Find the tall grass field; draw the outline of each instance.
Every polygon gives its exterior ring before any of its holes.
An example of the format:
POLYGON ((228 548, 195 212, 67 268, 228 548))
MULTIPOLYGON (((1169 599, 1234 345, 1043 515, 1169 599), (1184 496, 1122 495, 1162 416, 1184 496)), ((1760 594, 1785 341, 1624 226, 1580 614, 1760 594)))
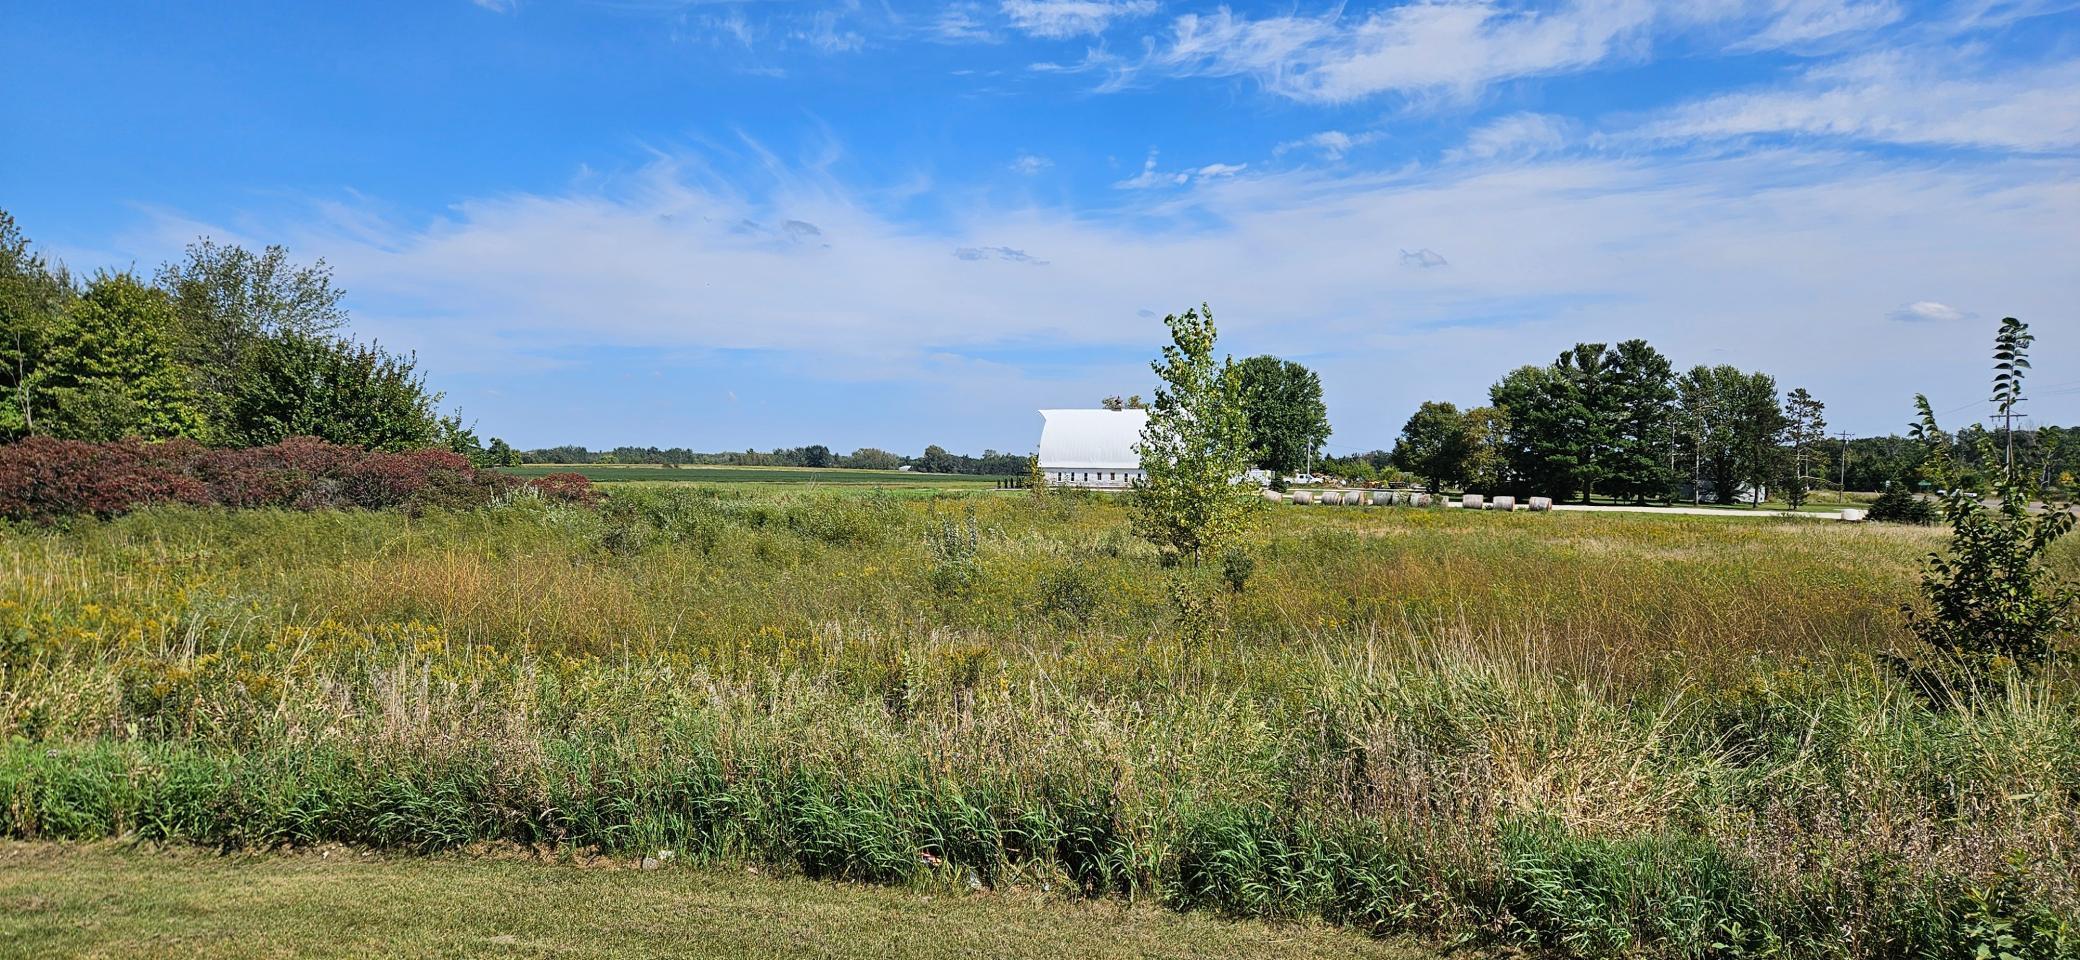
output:
MULTIPOLYGON (((1882 664, 1911 641, 1899 611, 1940 531, 1782 519, 1298 507, 1268 508, 1245 561, 1166 568, 1106 497, 791 491, 626 484, 596 508, 513 495, 486 509, 424 513, 153 508, 113 520, 0 530, 0 836, 40 842, 122 838, 240 850, 343 842, 408 853, 518 844, 559 856, 649 857, 953 891, 1007 888, 1253 918, 1310 918, 1452 946, 1565 957, 2080 957, 2080 703, 2069 668, 2017 685, 1968 709, 1930 706, 1882 664)), ((2080 577, 2080 556, 2068 542, 2053 551, 2059 573, 2080 577)))

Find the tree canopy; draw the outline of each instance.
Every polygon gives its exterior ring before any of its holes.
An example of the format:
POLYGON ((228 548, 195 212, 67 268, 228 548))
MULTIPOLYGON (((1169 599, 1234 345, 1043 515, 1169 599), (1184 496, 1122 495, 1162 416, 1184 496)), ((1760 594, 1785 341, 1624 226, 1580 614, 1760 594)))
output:
POLYGON ((188 438, 228 445, 263 445, 299 434, 378 450, 445 446, 485 463, 488 456, 457 415, 439 415, 440 394, 427 388, 412 359, 345 336, 347 315, 326 263, 298 264, 278 245, 256 252, 204 238, 186 248, 182 260, 163 266, 150 283, 130 273, 99 273, 82 288, 35 255, 10 216, 0 210, 0 426, 0 440, 41 434, 63 439, 188 438))
POLYGON ((1214 359, 1217 335, 1210 308, 1202 307, 1163 318, 1172 338, 1152 367, 1161 382, 1138 446, 1144 478, 1132 490, 1133 525, 1138 534, 1163 548, 1195 561, 1228 544, 1244 530, 1253 500, 1252 494, 1237 483, 1252 463, 1251 428, 1245 406, 1243 380, 1231 358, 1214 359))
POLYGON ((1300 471, 1317 456, 1331 432, 1318 375, 1299 363, 1267 355, 1250 357, 1235 365, 1236 376, 1240 379, 1242 404, 1248 425, 1255 465, 1280 478, 1300 471))
POLYGON ((1423 479, 1429 490, 1434 493, 1448 487, 1467 484, 1476 444, 1476 438, 1470 421, 1451 402, 1424 402, 1403 426, 1392 455, 1394 465, 1423 479))
POLYGON ((129 436, 154 439, 197 435, 204 423, 191 386, 175 358, 177 330, 170 298, 127 274, 99 274, 62 314, 29 377, 31 405, 46 411, 37 431, 69 439, 116 440, 129 436))

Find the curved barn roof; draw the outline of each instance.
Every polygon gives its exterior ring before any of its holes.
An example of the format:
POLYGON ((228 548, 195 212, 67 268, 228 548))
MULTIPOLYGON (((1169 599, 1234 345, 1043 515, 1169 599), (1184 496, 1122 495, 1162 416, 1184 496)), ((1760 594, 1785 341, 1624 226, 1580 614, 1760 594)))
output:
POLYGON ((1101 409, 1056 409, 1039 411, 1045 420, 1039 448, 1039 458, 1043 467, 1073 469, 1138 469, 1141 463, 1135 448, 1148 418, 1144 409, 1111 410, 1101 409))

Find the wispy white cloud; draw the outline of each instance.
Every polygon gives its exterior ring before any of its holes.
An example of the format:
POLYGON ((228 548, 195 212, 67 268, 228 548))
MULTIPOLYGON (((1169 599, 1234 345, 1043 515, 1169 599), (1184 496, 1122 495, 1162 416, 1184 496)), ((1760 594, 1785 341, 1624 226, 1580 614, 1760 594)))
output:
POLYGON ((1339 130, 1328 130, 1316 133, 1304 138, 1280 143, 1273 148, 1273 156, 1282 156, 1293 151, 1307 149, 1317 151, 1329 160, 1337 160, 1356 147, 1371 143, 1381 138, 1382 134, 1376 131, 1370 131, 1352 134, 1339 130))
POLYGON ((1208 15, 1187 14, 1174 19, 1168 39, 1156 47, 1143 68, 1167 75, 1254 76, 1272 91, 1300 100, 1339 102, 1384 92, 1438 89, 1472 91, 1493 80, 1578 68, 1604 60, 1654 19, 1652 3, 1579 4, 1547 13, 1511 11, 1482 1, 1405 4, 1352 20, 1340 13, 1252 18, 1224 9, 1208 15))
POLYGON ((935 40, 947 43, 1000 43, 1002 39, 987 23, 981 4, 974 2, 958 2, 947 5, 932 22, 928 35, 935 40))
POLYGON ((1163 186, 1177 186, 1188 182, 1190 174, 1181 172, 1165 173, 1157 169, 1158 152, 1152 149, 1147 156, 1141 170, 1137 175, 1114 182, 1113 187, 1121 189, 1146 189, 1163 186))
POLYGON ((1564 118, 1545 114, 1522 112, 1502 117, 1475 128, 1469 132, 1464 145, 1447 152, 1447 160, 1488 160, 1500 157, 1523 157, 1557 150, 1566 146, 1572 124, 1564 118))
POLYGON ((1196 180, 1203 182, 1235 177, 1247 168, 1247 164, 1210 163, 1194 169, 1170 171, 1159 170, 1157 163, 1158 153, 1152 149, 1144 161, 1142 169, 1137 175, 1115 182, 1113 186, 1119 189, 1139 190, 1160 187, 1182 187, 1196 180))
POLYGON ((1036 37, 1058 39, 1103 33, 1115 20, 1152 14, 1158 8, 1154 0, 1003 0, 1001 10, 1016 29, 1036 37))
POLYGON ((1561 74, 1649 58, 1658 37, 1706 27, 1718 33, 1732 32, 1738 45, 1752 48, 1796 45, 1875 30, 1899 19, 1895 0, 1729 0, 1676 4, 1631 0, 1577 0, 1538 10, 1482 0, 1437 0, 1400 4, 1359 16, 1339 8, 1326 13, 1252 17, 1224 8, 1208 14, 1188 13, 1172 19, 1166 34, 1148 39, 1146 56, 1131 63, 1113 56, 1084 61, 1082 69, 1108 71, 1107 88, 1117 88, 1146 77, 1249 77, 1278 94, 1301 101, 1338 103, 1389 93, 1469 96, 1498 81, 1561 74))
POLYGON ((1010 169, 1017 173, 1028 176, 1035 175, 1052 166, 1053 162, 1049 158, 1026 152, 1020 152, 1009 165, 1010 169))
POLYGON ((992 259, 1041 266, 1048 265, 1049 261, 1031 256, 1023 250, 1002 246, 962 247, 955 249, 954 256, 958 259, 966 261, 979 261, 992 259))
POLYGON ((502 14, 513 12, 517 6, 517 0, 472 0, 473 4, 481 8, 502 14))
POLYGON ((817 50, 828 53, 857 51, 865 46, 865 37, 857 31, 843 27, 840 22, 841 12, 834 10, 820 10, 811 16, 806 27, 792 33, 793 38, 805 41, 817 50))
POLYGON ((746 50, 754 46, 754 34, 750 24, 740 11, 733 10, 727 16, 707 18, 705 22, 712 29, 733 39, 746 50))
POLYGON ((2023 20, 2069 12, 2080 8, 2080 0, 1956 0, 1948 12, 1948 22, 1956 29, 1967 30, 1997 28, 2023 20))
POLYGON ((1888 314, 1891 319, 1902 322, 1953 323, 1975 319, 1978 315, 1941 302, 1924 300, 1906 304, 1888 314))
POLYGON ((1788 85, 1707 97, 1672 110, 1643 128, 1645 136, 1666 140, 1710 139, 1775 134, 1840 137, 1897 144, 1959 146, 2031 151, 2065 150, 2080 147, 2080 59, 2034 65, 1988 67, 1956 56, 1894 51, 1857 56, 1811 68, 1788 85))
POLYGON ((1767 25, 1736 48, 1792 47, 1875 30, 1898 21, 1904 14, 1897 0, 1775 0, 1767 25))

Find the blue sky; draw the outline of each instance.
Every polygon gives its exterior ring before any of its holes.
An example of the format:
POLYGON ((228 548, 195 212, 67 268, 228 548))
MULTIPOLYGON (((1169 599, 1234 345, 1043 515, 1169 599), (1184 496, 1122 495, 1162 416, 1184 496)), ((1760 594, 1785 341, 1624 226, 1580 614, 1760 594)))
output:
POLYGON ((2080 418, 2080 4, 2069 0, 1771 0, 1206 4, 1153 0, 1005 0, 943 4, 510 0, 297 4, 207 3, 15 4, 0 38, 0 202, 52 256, 77 269, 159 265, 197 235, 290 249, 333 264, 362 334, 410 351, 480 431, 524 445, 638 443, 713 449, 798 445, 1031 449, 1041 407, 1089 405, 1108 394, 1146 392, 1163 313, 1210 301, 1230 352, 1297 358, 1322 372, 1339 452, 1386 446, 1420 400, 1478 403, 1500 374, 1580 341, 1647 337, 1679 364, 1732 363, 1814 391, 1837 429, 1896 432, 1923 390, 1954 425, 1985 414, 1986 346, 2001 315, 2023 316, 2040 334, 2033 413, 2047 423, 2080 418))

